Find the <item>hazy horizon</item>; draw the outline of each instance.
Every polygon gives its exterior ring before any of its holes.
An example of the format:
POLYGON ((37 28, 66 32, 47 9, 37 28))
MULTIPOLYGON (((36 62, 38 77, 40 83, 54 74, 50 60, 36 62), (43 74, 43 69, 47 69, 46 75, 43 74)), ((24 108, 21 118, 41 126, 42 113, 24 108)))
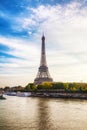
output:
POLYGON ((38 70, 39 64, 40 66, 41 48, 41 38, 44 31, 46 46, 46 52, 47 66, 48 64, 50 74, 54 81, 65 82, 87 82, 87 1, 85 0, 48 0, 50 1, 44 0, 24 0, 20 1, 16 0, 11 0, 13 1, 7 0, 5 1, 1 0, 0 3, 0 87, 9 86, 13 86, 20 85, 24 86, 30 82, 33 82, 38 70))

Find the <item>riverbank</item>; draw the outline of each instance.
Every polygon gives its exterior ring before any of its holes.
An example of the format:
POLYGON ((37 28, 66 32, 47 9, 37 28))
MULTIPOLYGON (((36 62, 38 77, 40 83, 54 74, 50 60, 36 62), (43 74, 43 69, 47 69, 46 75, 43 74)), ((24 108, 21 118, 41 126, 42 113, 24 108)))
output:
POLYGON ((78 93, 64 92, 52 92, 54 93, 50 92, 49 93, 47 92, 44 93, 40 92, 32 92, 31 95, 31 97, 41 97, 46 98, 44 97, 55 98, 66 98, 70 99, 68 98, 73 99, 87 99, 87 93, 78 93))
POLYGON ((42 91, 38 90, 40 91, 36 91, 22 92, 9 92, 5 93, 6 95, 13 96, 26 97, 39 97, 48 98, 46 97, 53 98, 67 98, 70 99, 68 98, 73 99, 87 99, 87 93, 73 92, 71 92, 67 91, 69 92, 65 91, 49 91, 43 90, 45 91, 40 90, 42 91))

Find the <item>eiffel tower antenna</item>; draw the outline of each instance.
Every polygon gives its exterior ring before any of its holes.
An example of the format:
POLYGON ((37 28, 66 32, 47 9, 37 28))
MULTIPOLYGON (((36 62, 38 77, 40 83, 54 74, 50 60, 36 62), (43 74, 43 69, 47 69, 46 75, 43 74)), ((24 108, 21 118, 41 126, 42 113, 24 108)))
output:
POLYGON ((34 83, 38 85, 38 84, 42 84, 44 82, 53 82, 53 80, 50 75, 49 72, 46 61, 46 57, 45 46, 45 39, 44 32, 42 37, 41 41, 42 39, 41 53, 40 67, 38 68, 38 72, 36 77, 34 81, 34 83))

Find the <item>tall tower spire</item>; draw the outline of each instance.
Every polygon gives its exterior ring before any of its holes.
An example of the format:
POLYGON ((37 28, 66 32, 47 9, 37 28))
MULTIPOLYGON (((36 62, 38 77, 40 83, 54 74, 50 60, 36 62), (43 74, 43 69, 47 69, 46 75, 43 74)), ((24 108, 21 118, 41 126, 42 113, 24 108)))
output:
POLYGON ((46 57, 45 46, 45 37, 43 33, 42 39, 42 43, 41 52, 41 56, 40 67, 39 67, 37 75, 34 81, 35 84, 40 84, 44 82, 53 82, 53 80, 50 75, 48 69, 46 61, 46 57))
POLYGON ((41 53, 41 57, 40 66, 46 66, 46 60, 45 47, 45 38, 43 33, 42 40, 42 44, 41 53))

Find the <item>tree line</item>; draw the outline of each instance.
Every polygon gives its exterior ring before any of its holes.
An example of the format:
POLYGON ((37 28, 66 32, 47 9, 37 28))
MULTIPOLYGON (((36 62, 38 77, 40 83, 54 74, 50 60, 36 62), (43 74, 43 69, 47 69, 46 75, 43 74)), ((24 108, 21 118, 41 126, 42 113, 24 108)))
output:
POLYGON ((87 83, 75 83, 77 82, 70 83, 56 82, 50 83, 52 82, 45 82, 39 85, 35 85, 34 83, 29 83, 24 87, 21 86, 21 85, 13 87, 6 86, 5 88, 1 88, 2 90, 7 91, 16 91, 14 92, 19 91, 24 92, 25 91, 26 92, 31 91, 46 90, 61 90, 75 92, 79 92, 77 91, 82 92, 87 92, 87 83))

